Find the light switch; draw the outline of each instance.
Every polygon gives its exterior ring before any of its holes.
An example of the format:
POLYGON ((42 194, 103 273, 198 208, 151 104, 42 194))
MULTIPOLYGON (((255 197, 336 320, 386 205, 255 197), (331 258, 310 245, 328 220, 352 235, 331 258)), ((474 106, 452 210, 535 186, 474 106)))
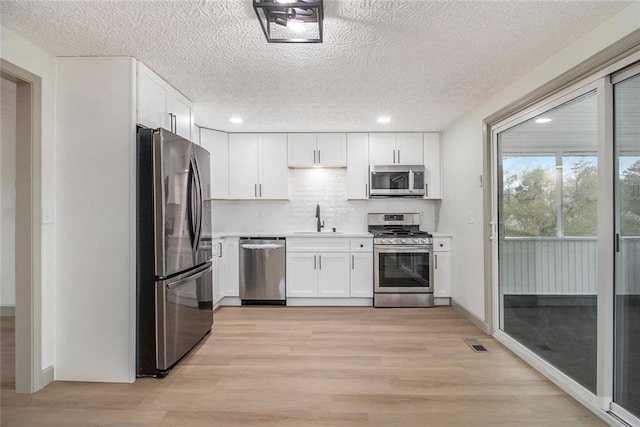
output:
POLYGON ((468 222, 469 224, 473 224, 474 222, 473 213, 474 212, 470 211, 468 213, 468 222))

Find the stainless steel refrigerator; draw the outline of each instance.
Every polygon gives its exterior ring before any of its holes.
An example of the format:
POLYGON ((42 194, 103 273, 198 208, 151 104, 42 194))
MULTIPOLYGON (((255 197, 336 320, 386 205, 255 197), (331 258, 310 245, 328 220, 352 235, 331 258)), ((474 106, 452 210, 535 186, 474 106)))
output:
POLYGON ((156 130, 139 128, 137 137, 137 375, 162 377, 211 330, 213 321, 211 223, 210 203, 206 202, 210 194, 210 168, 209 153, 201 147, 181 137, 163 129, 156 130))

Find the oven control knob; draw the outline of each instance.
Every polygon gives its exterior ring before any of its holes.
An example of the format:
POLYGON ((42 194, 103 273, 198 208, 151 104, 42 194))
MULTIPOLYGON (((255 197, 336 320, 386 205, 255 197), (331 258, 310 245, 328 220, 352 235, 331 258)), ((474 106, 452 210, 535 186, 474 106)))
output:
POLYGON ((399 240, 401 241, 399 242, 403 243, 407 243, 407 239, 403 238, 399 240))

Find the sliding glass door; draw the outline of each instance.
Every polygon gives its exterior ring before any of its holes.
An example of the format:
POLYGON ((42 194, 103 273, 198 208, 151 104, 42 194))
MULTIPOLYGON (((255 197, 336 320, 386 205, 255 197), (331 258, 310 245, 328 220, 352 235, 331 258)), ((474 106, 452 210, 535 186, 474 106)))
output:
POLYGON ((617 411, 624 418, 630 416, 640 418, 640 70, 635 70, 637 74, 627 73, 614 80, 613 92, 614 100, 614 134, 616 169, 615 177, 616 249, 616 266, 614 312, 615 321, 614 368, 614 400, 617 411))
POLYGON ((597 96, 595 91, 589 91, 506 127, 497 133, 498 254, 500 329, 536 355, 552 365, 591 392, 596 393, 597 355, 597 189, 598 171, 597 96))

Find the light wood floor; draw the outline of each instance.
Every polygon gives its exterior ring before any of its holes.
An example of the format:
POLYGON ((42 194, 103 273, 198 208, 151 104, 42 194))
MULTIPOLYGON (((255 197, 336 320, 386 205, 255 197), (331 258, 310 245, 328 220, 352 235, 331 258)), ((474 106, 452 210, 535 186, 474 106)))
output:
POLYGON ((138 379, 134 384, 106 384, 57 382, 33 395, 16 395, 2 381, 2 426, 56 425, 269 426, 360 426, 594 426, 605 424, 496 342, 448 307, 425 309, 227 307, 216 312, 213 332, 164 379, 138 379), (489 349, 489 353, 475 353, 463 342, 462 338, 476 338, 489 349))

